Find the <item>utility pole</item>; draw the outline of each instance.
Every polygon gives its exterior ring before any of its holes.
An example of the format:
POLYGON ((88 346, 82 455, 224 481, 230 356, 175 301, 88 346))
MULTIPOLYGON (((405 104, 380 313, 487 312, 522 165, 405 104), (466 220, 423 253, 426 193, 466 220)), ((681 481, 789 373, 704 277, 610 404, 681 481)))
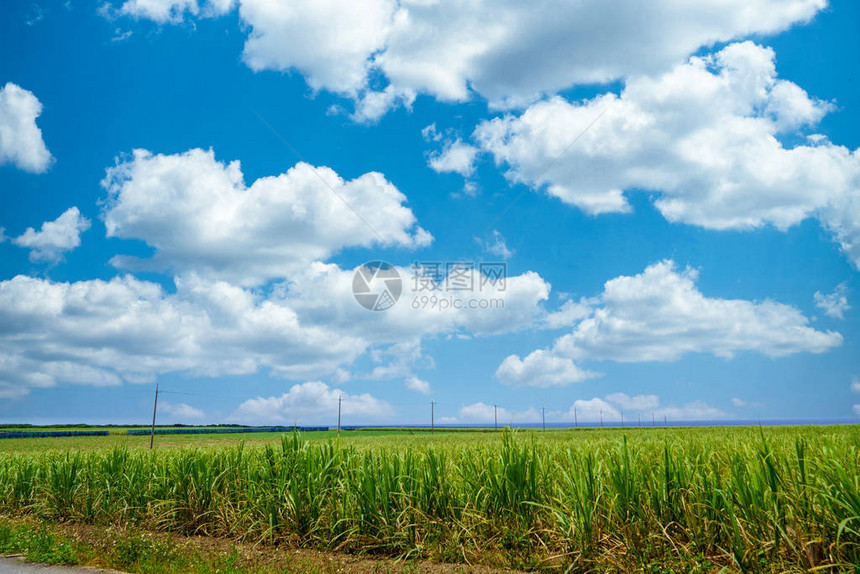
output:
POLYGON ((431 401, 431 433, 434 432, 435 424, 434 420, 435 418, 435 406, 436 402, 435 401, 431 401))
POLYGON ((494 404, 494 430, 498 430, 497 417, 497 405, 494 404))
POLYGON ((339 437, 341 430, 341 411, 342 395, 339 395, 338 402, 338 410, 337 429, 337 433, 339 437))
POLYGON ((154 449, 153 448, 154 440, 154 429, 156 417, 157 403, 158 393, 159 395, 158 386, 157 382, 156 387, 154 405, 153 412, 151 432, 150 450, 154 449))
POLYGON ((623 409, 620 410, 621 421, 621 425, 623 428, 624 424, 623 413, 623 409))
POLYGON ((656 426, 655 420, 655 416, 653 412, 652 413, 652 427, 656 426))
POLYGON ((544 432, 546 430, 545 421, 545 407, 541 407, 542 419, 542 426, 544 432))
POLYGON ((575 428, 578 428, 578 421, 577 414, 577 410, 574 406, 574 410, 575 424, 575 428))
POLYGON ((641 421, 641 413, 639 413, 638 416, 638 426, 640 427, 642 426, 641 421))
POLYGON ((668 419, 667 415, 664 415, 664 426, 668 426, 668 419))

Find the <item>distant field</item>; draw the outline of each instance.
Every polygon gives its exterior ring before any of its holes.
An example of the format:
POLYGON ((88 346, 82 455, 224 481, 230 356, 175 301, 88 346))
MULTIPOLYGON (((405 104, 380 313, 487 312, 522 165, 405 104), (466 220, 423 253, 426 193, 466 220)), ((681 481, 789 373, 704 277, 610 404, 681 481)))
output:
POLYGON ((41 520, 128 525, 146 530, 193 534, 263 543, 553 571, 629 570, 706 572, 721 569, 768 572, 828 569, 853 571, 860 564, 860 430, 857 426, 814 427, 645 428, 499 432, 480 431, 366 430, 288 434, 157 436, 155 452, 148 451, 149 437, 112 436, 0 440, 0 511, 12 516, 32 516, 41 520))
MULTIPOLYGON (((149 449, 150 436, 125 436, 126 427, 93 427, 86 430, 109 430, 111 434, 107 436, 99 436, 44 438, 21 438, 0 440, 0 453, 9 452, 32 453, 51 451, 110 449, 116 447, 123 447, 133 449, 149 449)), ((279 442, 285 433, 252 433, 185 435, 155 435, 155 445, 157 449, 192 447, 207 447, 228 446, 243 443, 247 446, 279 442)), ((404 440, 410 444, 409 437, 430 437, 430 430, 418 429, 405 430, 369 429, 342 431, 340 443, 358 445, 364 444, 375 445, 381 444, 376 439, 380 437, 397 437, 398 441, 404 440)), ((491 432, 485 429, 448 429, 434 431, 433 440, 444 441, 444 437, 470 435, 477 437, 484 437, 491 432)), ((301 432, 302 440, 324 441, 337 439, 337 432, 333 430, 325 431, 301 432)), ((70 427, 50 430, 85 430, 70 427)), ((424 439, 412 442, 421 443, 424 439)))

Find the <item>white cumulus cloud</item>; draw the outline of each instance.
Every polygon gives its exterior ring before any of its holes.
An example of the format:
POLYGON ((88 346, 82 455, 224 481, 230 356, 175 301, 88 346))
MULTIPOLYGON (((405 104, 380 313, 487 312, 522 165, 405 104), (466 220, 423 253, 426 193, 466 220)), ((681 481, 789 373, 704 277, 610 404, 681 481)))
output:
POLYGON ((250 28, 243 55, 245 63, 254 70, 299 70, 314 90, 322 89, 354 96, 366 88, 371 55, 385 47, 386 38, 392 25, 396 3, 392 0, 365 0, 358 2, 331 0, 276 2, 265 0, 242 0, 240 4, 240 17, 250 28))
MULTIPOLYGON (((693 3, 656 0, 643 4, 633 0, 543 1, 538 5, 509 0, 470 0, 456 3, 415 0, 325 0, 277 2, 266 0, 239 0, 239 14, 248 34, 242 58, 254 70, 298 71, 314 91, 323 89, 355 98, 357 120, 375 120, 390 107, 424 92, 442 101, 465 101, 478 94, 495 107, 521 106, 571 86, 607 82, 636 75, 660 73, 702 47, 747 36, 774 34, 808 21, 828 5, 826 0, 703 0, 693 3), (385 87, 372 85, 371 78, 379 78, 385 87)), ((164 23, 182 21, 185 15, 208 14, 195 0, 127 0, 119 12, 164 23)), ((210 2, 210 13, 225 13, 233 5, 229 0, 210 2)), ((787 97, 782 106, 789 109, 794 103, 787 97)))
POLYGON ((558 96, 535 104, 519 115, 508 115, 480 123, 473 136, 482 149, 492 154, 497 164, 507 165, 507 178, 538 188, 591 214, 630 211, 625 193, 640 189, 658 193, 654 204, 667 220, 718 230, 747 230, 769 225, 783 230, 815 216, 831 231, 853 263, 860 264, 860 189, 860 153, 813 136, 807 145, 785 146, 780 138, 814 126, 833 106, 809 97, 799 86, 777 78, 773 50, 748 42, 728 46, 714 55, 693 58, 661 76, 632 76, 619 96, 610 92, 583 102, 569 102, 558 96))
POLYGON ((428 395, 432 392, 430 384, 426 381, 422 380, 415 376, 411 376, 406 379, 405 384, 407 388, 413 391, 423 394, 428 395))
POLYGON ((119 256, 112 260, 117 267, 132 269, 148 268, 168 269, 178 273, 192 272, 245 285, 259 284, 273 278, 282 278, 315 260, 323 260, 344 247, 380 245, 413 248, 429 245, 433 237, 418 225, 412 211, 404 205, 406 197, 380 173, 371 172, 346 182, 329 168, 300 163, 283 174, 259 179, 246 187, 238 160, 225 165, 215 159, 214 152, 195 149, 180 154, 163 155, 137 149, 131 157, 109 169, 103 184, 109 195, 103 214, 108 236, 141 239, 156 250, 151 261, 119 256))
POLYGON ((457 139, 446 143, 441 151, 431 153, 429 160, 429 166, 438 173, 456 173, 466 177, 471 176, 474 172, 475 168, 474 163, 476 155, 478 151, 474 146, 464 143, 461 139, 457 139))
POLYGON ((537 350, 522 359, 515 355, 508 356, 494 374, 498 380, 508 385, 526 385, 534 387, 542 387, 565 386, 599 376, 599 374, 581 369, 569 358, 556 355, 551 352, 542 350, 537 350))
POLYGON ((653 394, 647 395, 642 395, 630 396, 621 392, 608 395, 605 399, 611 402, 626 410, 643 410, 656 409, 659 405, 659 397, 653 394))
POLYGON ((320 325, 302 324, 294 310, 284 300, 269 298, 223 282, 207 282, 195 277, 177 279, 177 292, 169 295, 159 285, 130 277, 62 283, 22 276, 0 282, 0 382, 24 388, 53 386, 59 383, 104 385, 151 380, 160 373, 185 372, 201 377, 253 373, 263 369, 287 378, 330 375, 338 366, 359 357, 367 343, 364 339, 320 325))
POLYGON ((575 401, 567 414, 567 419, 585 422, 597 422, 601 420, 605 422, 620 423, 623 419, 626 424, 633 424, 644 415, 646 422, 651 416, 654 420, 687 421, 710 420, 724 420, 730 417, 727 413, 702 401, 692 401, 679 406, 672 405, 662 406, 659 397, 655 395, 640 395, 631 397, 623 393, 613 393, 603 399, 596 397, 588 400, 582 399, 575 401))
POLYGON ((471 90, 488 99, 493 106, 518 106, 573 85, 601 83, 638 74, 654 74, 666 69, 701 47, 755 33, 767 34, 782 31, 795 23, 808 21, 827 4, 825 0, 776 1, 708 0, 692 4, 658 0, 643 4, 628 0, 571 2, 549 1, 536 5, 514 1, 475 0, 453 4, 438 2, 403 2, 395 16, 385 50, 374 59, 394 85, 432 94, 440 100, 459 101, 469 99, 471 90))
POLYGON ((113 9, 109 6, 103 7, 100 12, 111 18, 118 16, 126 16, 138 19, 148 19, 160 24, 176 24, 184 21, 186 17, 211 17, 223 15, 233 9, 236 0, 208 0, 201 2, 194 0, 127 0, 117 9, 113 9))
POLYGON ((816 307, 822 309, 826 315, 840 319, 844 319, 844 312, 851 308, 848 302, 847 295, 847 286, 844 282, 836 287, 832 293, 826 294, 817 291, 814 295, 814 300, 816 307))
POLYGON ((505 237, 497 230, 493 230, 490 236, 487 240, 482 240, 478 237, 475 238, 476 242, 481 246, 483 250, 490 254, 503 260, 507 260, 513 256, 514 252, 512 249, 508 248, 505 237))
POLYGON ((622 420, 620 411, 605 400, 596 397, 591 399, 582 399, 576 400, 569 410, 568 417, 571 420, 587 422, 613 422, 622 420))
POLYGON ((285 393, 279 396, 261 397, 246 400, 229 416, 228 420, 244 424, 333 424, 337 418, 338 399, 341 398, 341 415, 359 423, 366 422, 392 415, 393 410, 390 404, 367 393, 358 394, 343 392, 317 380, 294 385, 285 393))
POLYGON ((33 93, 9 81, 0 91, 0 165, 10 163, 23 170, 35 173, 44 173, 54 160, 43 141, 41 129, 35 124, 42 111, 42 104, 33 93))
MULTIPOLYGON (((640 275, 619 277, 607 281, 600 296, 563 312, 560 317, 570 317, 572 332, 558 338, 551 349, 534 351, 522 360, 516 355, 507 358, 497 371, 497 378, 514 382, 515 374, 505 372, 509 363, 527 382, 540 386, 558 385, 585 379, 595 374, 581 369, 574 361, 589 360, 608 360, 620 362, 674 361, 689 353, 705 353, 728 359, 741 352, 757 352, 775 358, 802 352, 823 353, 842 344, 842 335, 833 331, 819 331, 809 326, 809 320, 795 307, 767 300, 761 302, 707 297, 696 288, 697 271, 688 268, 679 272, 671 259, 648 266, 640 275)), ((552 326, 561 326, 560 321, 553 320, 552 326)))
POLYGON ((27 389, 67 383, 98 385, 150 381, 160 374, 179 372, 199 377, 261 373, 293 380, 317 378, 346 381, 350 364, 365 353, 380 360, 370 373, 356 372, 354 378, 409 379, 414 366, 430 366, 420 350, 423 337, 470 332, 490 334, 518 331, 539 320, 550 287, 534 272, 508 278, 505 291, 485 291, 484 296, 503 301, 504 305, 491 309, 413 307, 408 267, 400 269, 405 285, 401 301, 387 312, 369 312, 356 302, 351 289, 355 270, 342 270, 336 265, 317 262, 293 274, 289 281, 253 290, 191 273, 175 277, 176 293, 167 293, 160 285, 126 276, 107 281, 94 280, 65 283, 23 276, 0 282, 0 382, 8 386, 4 394, 27 393, 27 389))
POLYGON ((520 411, 510 411, 500 406, 496 407, 480 402, 460 407, 457 419, 452 419, 451 422, 480 423, 493 423, 497 420, 500 426, 512 423, 532 423, 540 420, 540 413, 533 407, 520 411))
POLYGON ((200 420, 206 417, 205 412, 199 409, 184 403, 175 404, 165 401, 159 401, 158 406, 158 410, 166 414, 168 419, 172 421, 183 422, 191 420, 200 420))
POLYGON ((809 326, 809 320, 795 307, 768 300, 760 302, 705 297, 696 287, 697 272, 691 269, 678 271, 673 261, 667 260, 649 266, 639 275, 618 277, 607 282, 600 297, 601 305, 594 309, 593 314, 578 323, 570 334, 565 335, 556 341, 553 352, 573 358, 605 359, 624 362, 653 361, 673 361, 688 353, 707 353, 730 359, 739 352, 749 351, 758 352, 770 357, 778 357, 803 352, 822 353, 842 344, 841 334, 831 331, 821 332, 809 326))
POLYGON ((41 261, 56 262, 62 259, 64 254, 81 245, 80 234, 89 229, 91 225, 90 221, 81 215, 78 207, 71 207, 53 221, 47 221, 42 224, 40 232, 30 227, 20 236, 11 240, 14 244, 31 250, 30 257, 31 261, 41 261))

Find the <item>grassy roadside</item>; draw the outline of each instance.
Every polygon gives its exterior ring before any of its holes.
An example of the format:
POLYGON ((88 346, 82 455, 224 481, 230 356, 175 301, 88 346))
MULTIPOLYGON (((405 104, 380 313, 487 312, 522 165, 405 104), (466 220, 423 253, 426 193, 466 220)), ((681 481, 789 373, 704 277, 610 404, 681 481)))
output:
POLYGON ((1 517, 0 522, 0 554, 24 554, 28 561, 52 564, 90 566, 138 573, 163 572, 167 573, 260 572, 275 571, 262 568, 239 568, 237 555, 233 553, 215 556, 210 556, 200 552, 183 552, 176 545, 134 530, 94 529, 77 530, 68 526, 54 525, 17 518, 1 517))
POLYGON ((475 566, 374 558, 304 549, 292 549, 256 545, 208 537, 158 533, 127 527, 112 527, 100 528, 78 523, 47 523, 30 518, 4 515, 0 517, 0 555, 23 554, 28 561, 49 564, 96 567, 137 574, 296 574, 303 573, 316 574, 355 573, 360 574, 407 573, 458 574, 488 574, 514 571, 475 566))

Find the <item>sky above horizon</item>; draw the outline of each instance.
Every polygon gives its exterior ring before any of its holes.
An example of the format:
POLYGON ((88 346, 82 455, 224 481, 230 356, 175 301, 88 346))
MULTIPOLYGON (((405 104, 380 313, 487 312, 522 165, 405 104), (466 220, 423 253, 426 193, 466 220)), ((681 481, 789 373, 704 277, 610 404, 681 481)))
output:
POLYGON ((178 0, 4 2, 0 15, 0 423, 147 423, 158 382, 160 423, 336 424, 340 397, 344 424, 428 424, 433 400, 436 423, 538 422, 599 420, 860 419, 860 275, 860 51, 860 6, 846 0, 764 0, 521 2, 178 0))

